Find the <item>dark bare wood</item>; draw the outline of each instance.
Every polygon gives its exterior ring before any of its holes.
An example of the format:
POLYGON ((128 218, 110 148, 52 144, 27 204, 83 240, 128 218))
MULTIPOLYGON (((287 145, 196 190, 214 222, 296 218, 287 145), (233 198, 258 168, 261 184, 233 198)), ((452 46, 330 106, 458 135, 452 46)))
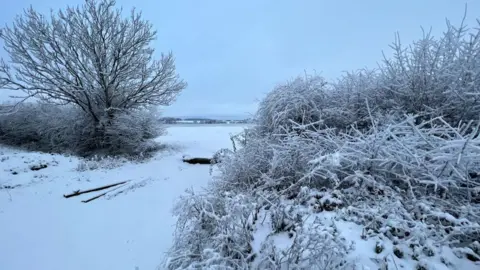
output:
POLYGON ((81 202, 83 203, 87 203, 94 200, 104 196, 105 195, 110 191, 106 191, 108 192, 105 192, 101 194, 98 195, 86 200, 82 200, 81 202))
POLYGON ((122 187, 127 186, 123 184, 121 185, 120 185, 114 188, 104 192, 104 193, 98 195, 86 200, 80 201, 83 203, 87 203, 94 200, 99 198, 105 196, 107 193, 112 192, 122 187))
POLYGON ((184 157, 183 162, 191 164, 214 164, 217 162, 214 159, 210 158, 185 158, 184 157))
POLYGON ((82 190, 77 190, 71 193, 72 194, 62 195, 66 198, 68 198, 80 195, 86 193, 88 193, 103 190, 112 187, 127 183, 129 181, 124 181, 120 182, 108 185, 95 188, 87 190, 81 191, 82 190))

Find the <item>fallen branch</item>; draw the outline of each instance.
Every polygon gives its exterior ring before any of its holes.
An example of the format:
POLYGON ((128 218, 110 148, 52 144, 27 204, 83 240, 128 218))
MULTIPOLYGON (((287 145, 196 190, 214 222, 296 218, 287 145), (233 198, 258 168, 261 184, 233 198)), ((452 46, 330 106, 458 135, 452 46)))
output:
POLYGON ((123 193, 125 194, 131 191, 134 191, 135 189, 144 187, 149 183, 155 181, 151 178, 147 178, 149 179, 145 179, 130 185, 127 185, 129 186, 125 188, 107 195, 105 199, 109 200, 123 193))
POLYGON ((13 185, 0 185, 0 190, 5 189, 12 189, 17 188, 22 186, 19 184, 15 185, 11 186, 13 185))
POLYGON ((183 162, 191 164, 207 164, 207 165, 211 164, 215 164, 217 163, 215 159, 209 158, 185 158, 184 157, 183 162))
POLYGON ((78 190, 73 192, 73 193, 65 195, 64 196, 63 194, 64 198, 68 198, 80 195, 86 193, 88 193, 103 190, 112 187, 127 183, 129 180, 128 181, 124 181, 100 187, 87 190, 82 191, 78 190))
MULTIPOLYGON (((104 196, 108 193, 116 190, 126 185, 122 185, 107 191, 103 193, 86 200, 82 200, 81 202, 83 203, 87 203, 94 200, 104 196)), ((124 184, 127 182, 129 181, 125 181, 124 184)))

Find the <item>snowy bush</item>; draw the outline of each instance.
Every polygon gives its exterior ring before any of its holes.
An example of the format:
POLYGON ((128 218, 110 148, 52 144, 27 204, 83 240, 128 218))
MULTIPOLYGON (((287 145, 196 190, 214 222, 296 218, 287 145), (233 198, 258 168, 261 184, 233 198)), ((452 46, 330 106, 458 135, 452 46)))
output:
MULTIPOLYGON (((415 126, 416 117, 407 117, 404 121, 381 128, 369 133, 362 133, 358 130, 355 136, 345 135, 345 143, 336 150, 340 165, 333 172, 339 176, 343 176, 339 185, 356 185, 359 181, 391 186, 414 198, 421 198, 425 196, 435 196, 446 199, 451 198, 462 199, 462 202, 468 202, 472 192, 480 183, 477 177, 472 177, 480 168, 480 161, 477 157, 480 153, 480 141, 478 137, 478 126, 472 127, 472 122, 457 128, 452 127, 441 118, 436 118, 415 126), (473 128, 474 132, 468 132, 473 128)), ((320 163, 314 170, 322 170, 325 165, 320 163)))
POLYGON ((353 269, 352 261, 339 259, 351 250, 347 242, 336 234, 335 227, 322 221, 308 223, 309 217, 329 216, 326 212, 335 211, 337 217, 364 227, 361 238, 382 241, 371 248, 378 254, 388 247, 395 258, 378 259, 378 268, 393 265, 396 259, 415 261, 417 267, 430 267, 429 259, 436 256, 449 268, 452 258, 446 260, 442 250, 447 249, 460 258, 476 261, 480 259, 480 170, 480 106, 479 102, 480 64, 480 30, 449 26, 440 40, 427 35, 406 50, 397 39, 393 46, 394 56, 384 61, 377 70, 365 70, 349 73, 328 86, 320 76, 300 77, 274 89, 261 103, 257 115, 257 125, 236 138, 241 142, 241 148, 224 156, 218 165, 219 173, 205 194, 191 196, 189 205, 185 203, 177 208, 181 224, 196 224, 188 229, 181 227, 176 238, 174 251, 198 249, 209 253, 177 267, 181 269, 193 266, 226 265, 233 268, 294 269, 311 268, 317 265, 321 269, 353 269), (229 247, 236 246, 236 250, 246 250, 239 259, 224 255, 220 249, 225 240, 208 245, 210 237, 232 227, 238 228, 252 227, 251 235, 242 233, 245 242, 227 242, 229 247), (225 205, 231 197, 245 198, 241 208, 245 211, 238 220, 225 205), (199 219, 199 205, 208 205, 208 218, 199 219), (252 262, 244 259, 253 254, 255 258, 252 262), (251 248, 245 249, 245 243, 251 243, 251 248))
POLYGON ((120 155, 142 155, 158 149, 160 145, 152 140, 162 134, 162 129, 156 121, 155 115, 152 111, 138 110, 132 113, 119 114, 113 121, 106 126, 106 131, 99 134, 95 132, 94 123, 75 107, 65 106, 57 106, 41 103, 24 103, 19 105, 14 112, 6 114, 0 114, 0 142, 7 145, 24 147, 31 150, 49 152, 55 152, 77 154, 83 156, 89 156, 93 154, 120 155))
POLYGON ((81 159, 78 164, 76 168, 76 170, 81 172, 85 171, 101 169, 113 169, 119 167, 120 167, 130 160, 127 160, 129 159, 107 156, 99 156, 95 155, 95 156, 88 158, 81 159))
POLYGON ((169 253, 164 266, 169 269, 245 269, 254 258, 251 245, 252 235, 251 219, 254 212, 254 204, 251 197, 226 193, 217 196, 201 194, 195 194, 190 190, 186 196, 181 197, 174 213, 179 216, 174 244, 169 253))
MULTIPOLYGON (((378 70, 367 70, 366 69, 353 72, 348 72, 339 78, 336 82, 332 84, 333 87, 330 92, 328 115, 329 120, 327 126, 341 128, 343 131, 352 125, 362 130, 370 128, 372 123, 372 115, 378 121, 385 117, 385 113, 377 106, 383 102, 382 98, 382 94, 379 88, 379 77, 378 70)), ((394 111, 402 112, 395 108, 395 104, 391 104, 389 108, 390 114, 394 111)))
POLYGON ((175 207, 174 213, 179 217, 173 246, 167 254, 167 258, 163 266, 168 269, 303 269, 307 266, 311 269, 350 269, 348 260, 344 257, 352 248, 350 243, 340 236, 338 231, 333 223, 309 217, 308 206, 296 204, 291 201, 277 200, 269 195, 271 193, 243 194, 223 193, 214 187, 205 194, 195 194, 190 190, 186 196, 180 198, 179 202, 175 207), (258 227, 272 228, 274 233, 270 234, 262 234, 258 227), (284 242, 280 248, 275 243, 279 241, 284 242))
POLYGON ((106 126, 105 137, 105 141, 106 145, 102 148, 106 148, 108 152, 112 152, 118 154, 142 154, 151 152, 157 150, 160 146, 151 140, 163 134, 164 130, 160 126, 154 112, 153 111, 137 110, 138 111, 130 112, 120 113, 115 116, 109 125, 106 126))
POLYGON ((0 138, 2 142, 11 145, 17 145, 33 143, 39 141, 41 138, 37 131, 38 127, 38 119, 42 116, 40 113, 40 106, 37 108, 30 104, 22 104, 20 109, 19 109, 14 113, 4 114, 0 114, 0 138))
MULTIPOLYGON (((319 265, 330 260, 311 261, 320 256, 327 258, 337 258, 330 253, 304 258, 296 250, 303 250, 314 246, 315 251, 328 250, 332 252, 346 247, 346 242, 333 249, 327 240, 307 244, 291 241, 286 248, 279 250, 279 243, 272 240, 281 235, 291 235, 292 240, 301 232, 305 238, 312 231, 311 237, 322 235, 322 231, 328 230, 328 226, 320 222, 316 228, 309 227, 302 231, 299 227, 307 213, 296 210, 299 205, 309 206, 310 214, 326 211, 340 211, 342 219, 363 225, 365 238, 381 235, 393 243, 402 243, 402 258, 424 259, 440 252, 441 246, 450 246, 460 255, 476 260, 475 241, 480 234, 480 213, 479 200, 480 180, 477 173, 480 169, 480 147, 479 128, 471 122, 455 128, 439 117, 417 124, 416 117, 407 116, 401 121, 395 120, 380 126, 373 125, 370 130, 363 131, 353 128, 343 133, 329 129, 307 129, 300 134, 294 131, 288 134, 277 135, 283 139, 273 139, 259 135, 250 137, 247 144, 232 155, 228 155, 219 165, 220 174, 214 183, 215 187, 208 192, 209 200, 219 202, 229 193, 251 198, 244 202, 254 220, 268 220, 272 236, 265 239, 260 250, 254 249, 255 259, 252 265, 257 265, 261 269, 301 268, 296 261, 319 265), (294 204, 284 205, 282 198, 294 200, 294 204), (309 188, 321 190, 316 193, 309 188)), ((224 207, 211 203, 212 209, 217 209, 216 215, 227 218, 230 225, 234 222, 224 207)), ((186 205, 180 212, 188 220, 192 220, 186 205)), ((197 236, 195 243, 207 242, 208 235, 197 236)), ((352 263, 348 261, 338 261, 332 269, 352 263)), ((184 239, 190 231, 183 230, 178 239, 184 239)), ((259 222, 251 221, 252 227, 260 230, 259 222)), ((215 261, 228 260, 216 253, 215 261)), ((198 200, 192 207, 200 205, 198 200)), ((302 126, 292 123, 292 127, 302 126)), ((219 229, 216 222, 213 228, 219 229)))
POLYGON ((274 227, 273 233, 268 235, 263 240, 262 235, 257 233, 257 242, 261 242, 258 256, 253 264, 255 269, 352 269, 352 262, 348 261, 347 256, 353 247, 347 240, 340 236, 339 232, 334 222, 324 220, 316 216, 310 216, 304 207, 291 201, 287 201, 280 204, 270 212, 270 221, 274 227))
MULTIPOLYGON (((335 136, 335 131, 329 129, 321 130, 317 132, 307 132, 303 125, 299 125, 292 121, 291 124, 292 132, 287 134, 268 135, 265 138, 260 130, 263 127, 256 127, 248 130, 247 143, 241 148, 236 151, 234 155, 226 155, 218 165, 218 168, 221 173, 221 180, 216 185, 226 185, 224 190, 229 191, 234 190, 238 191, 255 189, 280 191, 285 190, 289 187, 299 182, 309 182, 317 188, 332 185, 331 179, 326 179, 320 184, 320 180, 312 183, 314 175, 310 173, 312 166, 311 161, 313 156, 322 153, 328 154, 338 147, 335 136), (299 136, 298 130, 303 130, 301 135, 299 136)), ((331 157, 330 160, 334 162, 335 157, 331 157)))
POLYGON ((394 104, 403 113, 417 114, 424 111, 427 116, 417 119, 420 121, 431 117, 442 116, 451 125, 456 126, 462 121, 477 120, 480 112, 480 53, 480 28, 469 28, 462 24, 456 27, 447 22, 447 29, 440 38, 435 38, 429 33, 425 33, 421 39, 408 46, 402 45, 399 35, 391 46, 394 53, 393 57, 384 59, 383 63, 380 67, 381 74, 379 83, 382 88, 382 101, 377 104, 387 110, 394 104))
POLYGON ((51 152, 75 150, 79 138, 81 138, 85 135, 83 127, 86 124, 77 111, 70 107, 63 107, 55 106, 39 103, 24 103, 18 105, 17 109, 12 113, 0 115, 0 142, 7 145, 27 147, 29 149, 51 152))
POLYGON ((281 134, 288 133, 291 129, 291 121, 304 124, 320 125, 322 109, 326 106, 328 100, 325 93, 326 87, 326 81, 321 77, 316 75, 314 76, 307 75, 304 77, 298 77, 294 80, 283 85, 278 86, 266 96, 264 100, 260 103, 256 118, 258 125, 263 133, 268 134, 281 134))
POLYGON ((268 172, 271 166, 269 160, 273 155, 273 150, 264 139, 256 139, 254 140, 250 140, 246 146, 237 150, 235 155, 227 155, 223 157, 220 163, 218 163, 218 168, 223 178, 228 178, 221 182, 226 184, 225 190, 250 190, 252 187, 259 186, 262 181, 262 176, 267 172, 268 172))
MULTIPOLYGON (((335 162, 328 161, 321 152, 311 162, 316 165, 311 168, 312 180, 321 179, 336 179, 334 189, 341 192, 343 203, 348 206, 344 211, 346 219, 364 225, 367 233, 383 234, 393 241, 402 241, 410 245, 423 248, 427 242, 438 247, 444 245, 455 247, 472 244, 480 234, 480 211, 478 191, 480 187, 480 180, 477 173, 480 169, 480 140, 478 136, 478 126, 473 126, 469 123, 457 128, 453 128, 441 118, 436 118, 416 126, 414 117, 407 117, 404 121, 363 133, 357 130, 355 136, 343 134, 343 142, 334 152, 335 162)), ((304 181, 303 185, 312 183, 304 181)))

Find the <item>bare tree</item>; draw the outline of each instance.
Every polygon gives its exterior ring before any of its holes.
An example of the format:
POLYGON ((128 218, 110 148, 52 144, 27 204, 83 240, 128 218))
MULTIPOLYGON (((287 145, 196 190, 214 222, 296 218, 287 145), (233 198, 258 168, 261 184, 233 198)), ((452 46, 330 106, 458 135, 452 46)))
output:
POLYGON ((93 121, 97 127, 114 118, 118 111, 128 111, 152 105, 169 105, 187 85, 177 76, 172 53, 162 54, 160 60, 154 60, 154 49, 150 47, 151 41, 155 39, 156 33, 149 22, 142 19, 141 14, 133 9, 127 18, 122 17, 122 10, 115 7, 115 0, 86 0, 82 6, 71 7, 51 13, 49 17, 40 14, 31 7, 25 11, 23 15, 17 16, 13 24, 1 30, 0 35, 5 44, 4 48, 10 56, 10 62, 0 61, 0 84, 4 89, 19 90, 52 104, 73 104, 81 108, 93 121))

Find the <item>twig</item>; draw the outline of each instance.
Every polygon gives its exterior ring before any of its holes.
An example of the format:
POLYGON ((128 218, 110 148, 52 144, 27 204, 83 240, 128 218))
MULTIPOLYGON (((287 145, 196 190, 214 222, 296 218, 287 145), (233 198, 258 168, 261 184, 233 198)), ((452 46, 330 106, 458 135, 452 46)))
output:
POLYGON ((7 190, 5 190, 9 196, 9 201, 12 202, 12 200, 13 202, 12 197, 9 191, 7 190))
POLYGON ((65 195, 64 196, 63 194, 64 198, 68 198, 80 195, 86 193, 88 193, 98 191, 105 189, 123 184, 124 184, 130 181, 131 180, 126 180, 128 181, 124 181, 100 187, 87 190, 82 191, 78 190, 73 192, 73 193, 65 195))
POLYGON ((395 258, 392 254, 390 254, 393 260, 394 265, 395 265, 396 270, 398 270, 398 267, 396 263, 395 258))
POLYGON ((376 124, 371 112, 368 101, 367 97, 365 100, 366 106, 370 120, 371 120, 373 131, 374 129, 375 134, 378 134, 378 132, 376 124))

